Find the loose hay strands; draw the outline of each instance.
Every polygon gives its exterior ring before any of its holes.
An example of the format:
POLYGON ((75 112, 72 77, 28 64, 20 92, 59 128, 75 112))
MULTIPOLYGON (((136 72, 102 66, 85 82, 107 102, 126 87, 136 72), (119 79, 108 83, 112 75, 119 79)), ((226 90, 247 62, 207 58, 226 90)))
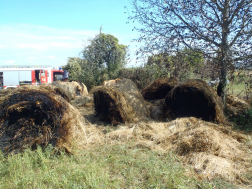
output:
POLYGON ((132 123, 125 125, 121 125, 106 133, 102 132, 105 127, 94 127, 90 126, 90 133, 87 138, 90 142, 85 147, 89 147, 106 144, 107 145, 121 144, 134 141, 134 146, 137 148, 143 148, 158 151, 167 151, 171 150, 180 157, 187 167, 191 167, 195 174, 202 178, 208 179, 209 180, 220 177, 232 183, 244 183, 249 182, 243 175, 251 170, 251 162, 252 155, 248 153, 249 147, 244 143, 249 138, 245 135, 236 131, 232 131, 231 126, 223 126, 208 122, 192 117, 188 118, 180 118, 173 121, 164 123, 160 122, 144 122, 132 123))
POLYGON ((190 118, 183 118, 177 119, 171 122, 161 124, 161 123, 138 124, 133 131, 133 135, 137 140, 139 145, 154 150, 170 150, 182 157, 183 161, 189 165, 193 166, 195 173, 206 179, 210 179, 220 177, 230 182, 237 183, 248 182, 242 175, 249 171, 251 172, 251 154, 247 153, 248 149, 241 140, 236 140, 242 138, 245 140, 247 139, 246 135, 231 130, 230 127, 226 127, 212 123, 203 121, 192 117, 190 118))
POLYGON ((95 110, 97 114, 110 123, 114 125, 118 125, 119 123, 132 122, 136 122, 145 119, 149 116, 149 110, 148 110, 141 94, 138 90, 136 86, 130 79, 124 79, 117 83, 111 86, 106 86, 100 87, 93 92, 94 96, 95 110))
POLYGON ((178 83, 176 79, 172 77, 168 78, 164 77, 156 80, 147 87, 142 90, 141 92, 144 98, 144 99, 149 100, 164 99, 166 96, 172 89, 178 83))
POLYGON ((215 91, 204 81, 196 79, 190 79, 192 80, 187 80, 179 84, 172 89, 165 99, 164 108, 164 117, 174 119, 180 117, 189 117, 191 116, 203 119, 203 120, 215 122, 220 123, 225 123, 226 121, 223 110, 224 106, 221 100, 217 95, 215 91))
POLYGON ((71 104, 75 106, 75 107, 86 106, 94 106, 94 104, 93 95, 87 95, 89 96, 85 96, 75 97, 77 98, 72 101, 71 100, 71 104))
POLYGON ((64 147, 67 151, 71 151, 73 139, 82 144, 86 135, 84 126, 86 122, 77 110, 60 96, 56 94, 48 88, 40 87, 36 89, 28 88, 21 88, 3 96, 0 99, 0 128, 1 132, 0 137, 0 149, 7 154, 11 152, 14 153, 22 151, 25 148, 30 148, 28 147, 36 148, 37 143, 43 147, 44 147, 50 144, 59 148, 64 147))
POLYGON ((245 113, 245 111, 251 107, 249 103, 244 100, 239 98, 234 95, 227 95, 226 98, 227 107, 231 114, 236 115, 240 115, 245 113))

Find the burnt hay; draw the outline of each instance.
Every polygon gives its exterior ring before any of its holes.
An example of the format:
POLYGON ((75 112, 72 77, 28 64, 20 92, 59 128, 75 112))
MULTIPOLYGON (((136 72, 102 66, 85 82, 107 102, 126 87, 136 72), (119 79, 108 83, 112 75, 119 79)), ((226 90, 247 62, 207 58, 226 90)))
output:
POLYGON ((167 77, 163 77, 156 80, 147 87, 142 90, 141 92, 144 98, 144 99, 149 100, 164 99, 169 92, 170 91, 171 91, 174 86, 178 83, 176 79, 172 77, 166 78, 167 77))
MULTIPOLYGON (((78 111, 60 96, 49 90, 44 88, 33 89, 25 88, 20 88, 8 94, 6 94, 0 98, 0 148, 5 154, 19 152, 26 148, 36 148, 37 144, 44 147, 50 144, 59 148, 63 147, 69 151, 71 147, 71 141, 73 137, 75 127, 82 127, 83 119, 78 115, 78 111)), ((80 130, 84 128, 77 128, 80 130)))
POLYGON ((98 88, 93 92, 94 96, 95 111, 100 117, 111 124, 116 125, 120 123, 131 122, 136 122, 145 119, 149 117, 149 111, 146 106, 143 98, 137 87, 134 82, 128 79, 123 79, 118 83, 113 84, 115 85, 109 86, 103 86, 98 88))
POLYGON ((189 117, 193 116, 194 117, 201 118, 202 120, 220 123, 225 123, 225 118, 223 110, 224 106, 221 100, 217 95, 215 91, 204 81, 197 79, 190 79, 192 80, 187 80, 179 84, 172 89, 168 94, 165 99, 164 108, 164 117, 166 118, 175 119, 181 117, 189 117))

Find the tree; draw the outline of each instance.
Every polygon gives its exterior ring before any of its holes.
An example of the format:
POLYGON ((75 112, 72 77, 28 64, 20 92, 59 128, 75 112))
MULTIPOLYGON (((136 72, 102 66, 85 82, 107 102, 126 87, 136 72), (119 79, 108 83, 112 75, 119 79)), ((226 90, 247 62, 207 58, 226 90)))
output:
POLYGON ((100 85, 104 80, 111 79, 114 75, 116 78, 116 72, 126 64, 126 60, 127 46, 118 44, 118 39, 112 35, 106 34, 101 33, 101 29, 99 34, 94 39, 90 40, 90 44, 82 50, 83 56, 83 60, 82 58, 70 57, 67 63, 63 68, 69 71, 69 80, 77 80, 84 83, 89 90, 93 86, 100 85))
POLYGON ((66 65, 62 67, 64 69, 62 70, 67 70, 69 73, 69 80, 80 80, 80 78, 82 74, 82 66, 83 60, 81 58, 75 57, 69 57, 66 65))
POLYGON ((101 70, 105 71, 104 72, 103 74, 107 73, 111 78, 113 74, 113 73, 117 71, 126 65, 127 46, 120 44, 119 43, 118 39, 112 35, 108 34, 105 34, 100 31, 100 34, 90 41, 90 45, 87 46, 83 51, 83 56, 84 60, 93 65, 101 70))
POLYGON ((62 67, 64 71, 65 70, 68 70, 69 74, 69 80, 74 80, 79 81, 85 84, 88 89, 90 89, 94 86, 99 85, 104 81, 103 75, 104 77, 104 69, 101 69, 95 64, 90 63, 83 59, 76 57, 69 57, 66 65, 62 67))
POLYGON ((160 52, 175 52, 179 49, 187 48, 200 50, 206 58, 211 59, 218 64, 220 72, 220 81, 217 92, 222 98, 225 104, 225 92, 227 81, 227 76, 229 68, 231 64, 250 66, 251 57, 252 53, 251 48, 252 26, 252 0, 163 0, 132 0, 133 9, 132 14, 128 18, 133 21, 137 20, 142 26, 142 28, 134 28, 141 33, 140 38, 136 41, 145 41, 145 46, 140 49, 140 53, 147 53, 155 51, 160 52))
POLYGON ((199 72, 200 68, 202 67, 204 63, 204 59, 203 58, 202 53, 196 52, 188 48, 185 48, 175 53, 161 53, 153 55, 148 57, 147 66, 155 66, 162 70, 159 72, 172 76, 179 77, 179 79, 184 79, 189 77, 195 72, 199 72))

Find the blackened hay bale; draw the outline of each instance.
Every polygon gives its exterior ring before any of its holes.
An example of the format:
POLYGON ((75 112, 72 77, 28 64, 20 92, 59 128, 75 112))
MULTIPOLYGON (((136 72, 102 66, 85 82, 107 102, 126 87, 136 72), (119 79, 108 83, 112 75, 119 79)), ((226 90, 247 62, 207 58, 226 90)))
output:
POLYGON ((103 119, 111 124, 116 125, 120 123, 131 122, 136 122, 145 119, 149 117, 149 111, 145 104, 142 96, 134 82, 128 79, 124 79, 117 83, 111 86, 106 86, 100 87, 93 92, 94 96, 95 110, 98 115, 103 119))
POLYGON ((178 83, 176 79, 172 77, 166 78, 168 77, 164 77, 156 80, 147 87, 142 90, 141 92, 144 98, 144 99, 149 100, 164 99, 166 96, 172 89, 178 83))
POLYGON ((170 93, 166 96, 164 106, 164 117, 167 118, 173 119, 181 117, 192 117, 201 118, 202 120, 220 123, 225 123, 225 118, 223 110, 224 106, 221 100, 217 95, 215 91, 204 81, 197 79, 190 79, 192 80, 187 80, 179 84, 172 89, 170 93))
POLYGON ((163 107, 165 99, 161 99, 157 100, 154 100, 156 101, 152 102, 149 109, 150 109, 150 117, 154 120, 159 121, 163 121, 163 107))
POLYGON ((14 153, 22 151, 25 148, 36 148, 37 144, 45 147, 49 144, 60 148, 64 147, 67 151, 71 150, 72 140, 74 137, 76 140, 80 139, 80 135, 84 135, 83 125, 84 121, 77 110, 60 96, 44 88, 33 89, 25 88, 20 88, 0 99, 0 149, 7 154, 11 152, 14 153), (79 136, 76 135, 76 130, 78 130, 79 136))

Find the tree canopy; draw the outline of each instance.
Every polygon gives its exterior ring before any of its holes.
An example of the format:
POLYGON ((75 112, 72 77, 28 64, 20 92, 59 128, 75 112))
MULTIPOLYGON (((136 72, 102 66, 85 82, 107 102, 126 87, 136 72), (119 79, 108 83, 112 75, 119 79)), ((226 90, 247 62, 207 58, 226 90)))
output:
POLYGON ((225 100, 225 91, 229 66, 234 63, 238 66, 251 66, 251 60, 252 54, 251 50, 252 24, 252 0, 169 0, 165 1, 157 0, 132 0, 133 10, 129 18, 130 20, 137 21, 143 26, 135 29, 141 33, 140 38, 135 40, 145 42, 145 46, 140 49, 140 53, 159 52, 174 52, 185 47, 192 49, 197 49, 203 52, 204 56, 215 60, 219 65, 221 75, 220 82, 217 93, 225 100))
POLYGON ((121 68, 122 68, 126 65, 126 61, 127 47, 126 45, 119 44, 118 39, 112 35, 106 34, 100 32, 100 34, 95 36, 95 38, 91 39, 89 45, 84 48, 83 52, 83 58, 71 57, 68 60, 67 64, 62 68, 69 71, 69 80, 77 80, 83 82, 89 90, 93 86, 99 85, 105 80, 109 79, 113 79, 117 76, 116 72, 121 68))
POLYGON ((94 39, 90 40, 90 45, 87 46, 83 51, 83 57, 88 63, 93 64, 102 69, 106 68, 105 69, 110 76, 116 71, 126 65, 126 61, 127 47, 126 45, 119 44, 119 40, 115 37, 114 36, 109 34, 105 34, 100 32, 101 33, 94 38, 94 39))

